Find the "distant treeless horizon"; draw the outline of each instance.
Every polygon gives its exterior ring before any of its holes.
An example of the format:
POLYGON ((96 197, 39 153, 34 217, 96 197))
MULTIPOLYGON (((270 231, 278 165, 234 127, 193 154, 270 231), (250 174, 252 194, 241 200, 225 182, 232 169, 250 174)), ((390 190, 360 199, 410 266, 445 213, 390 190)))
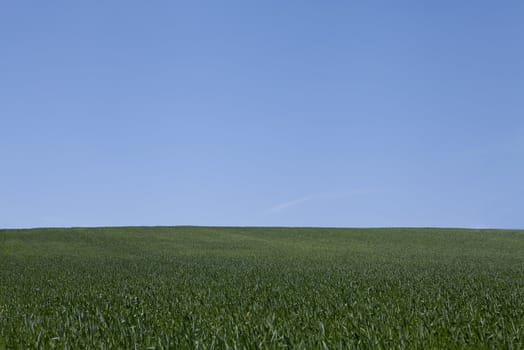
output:
POLYGON ((5 2, 0 8, 0 228, 188 225, 209 226, 416 227, 524 228, 524 48, 522 44, 524 3, 519 1, 459 3, 447 0, 435 2, 258 2, 159 2, 114 1, 110 3, 42 2, 5 2))
POLYGON ((354 227, 332 226, 265 226, 225 226, 183 225, 146 225, 124 226, 116 226, 60 226, 26 227, 4 228, 0 228, 0 230, 5 232, 20 231, 57 230, 59 231, 71 229, 75 230, 78 229, 103 229, 139 229, 143 228, 148 230, 157 228, 160 229, 182 229, 186 228, 205 229, 266 229, 270 230, 277 229, 322 230, 326 229, 335 231, 354 230, 370 231, 377 230, 391 230, 391 232, 397 232, 398 230, 421 231, 434 229, 437 230, 456 230, 462 232, 470 232, 493 231, 497 232, 512 231, 519 232, 524 230, 520 228, 506 228, 502 229, 496 228, 468 227, 418 227, 414 226, 410 227, 393 226, 389 227, 358 226, 354 227))

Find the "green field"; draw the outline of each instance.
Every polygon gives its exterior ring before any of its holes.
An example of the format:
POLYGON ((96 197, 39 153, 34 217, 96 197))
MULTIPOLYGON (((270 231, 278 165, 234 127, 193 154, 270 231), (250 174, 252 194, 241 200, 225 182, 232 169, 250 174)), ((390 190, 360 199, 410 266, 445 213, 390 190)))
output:
POLYGON ((524 231, 441 229, 382 229, 135 227, 124 228, 0 230, 0 348, 117 349, 358 349, 452 349, 457 348, 524 349, 524 231))

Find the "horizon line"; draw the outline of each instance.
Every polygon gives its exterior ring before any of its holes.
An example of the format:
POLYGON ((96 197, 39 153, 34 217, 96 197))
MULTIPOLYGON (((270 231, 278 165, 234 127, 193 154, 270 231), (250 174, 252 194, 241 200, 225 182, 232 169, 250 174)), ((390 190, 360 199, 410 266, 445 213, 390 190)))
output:
POLYGON ((524 231, 524 228, 473 227, 469 226, 309 226, 273 225, 266 226, 252 225, 198 225, 185 224, 181 225, 132 225, 84 226, 45 226, 23 227, 0 227, 0 231, 9 230, 26 230, 49 229, 82 229, 125 228, 233 228, 249 228, 260 229, 267 228, 271 229, 275 228, 292 229, 446 229, 469 230, 496 230, 519 231, 524 231))

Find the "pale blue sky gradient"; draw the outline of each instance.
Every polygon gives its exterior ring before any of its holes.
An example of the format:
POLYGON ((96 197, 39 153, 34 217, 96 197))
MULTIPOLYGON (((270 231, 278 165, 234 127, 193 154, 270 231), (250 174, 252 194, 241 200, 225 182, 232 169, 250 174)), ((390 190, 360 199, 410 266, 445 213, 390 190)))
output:
POLYGON ((524 1, 127 1, 5 1, 0 4, 0 227, 136 225, 425 226, 524 228, 524 1))

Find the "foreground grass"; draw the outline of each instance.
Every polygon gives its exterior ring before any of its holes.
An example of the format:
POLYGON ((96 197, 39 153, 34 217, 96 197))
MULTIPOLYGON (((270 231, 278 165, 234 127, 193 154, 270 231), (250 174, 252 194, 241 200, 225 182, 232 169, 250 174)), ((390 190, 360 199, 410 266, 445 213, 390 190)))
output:
POLYGON ((279 348, 327 349, 352 348, 380 349, 477 348, 524 349, 524 231, 436 229, 344 229, 137 227, 126 228, 0 230, 0 348, 31 348, 174 349, 279 348))

